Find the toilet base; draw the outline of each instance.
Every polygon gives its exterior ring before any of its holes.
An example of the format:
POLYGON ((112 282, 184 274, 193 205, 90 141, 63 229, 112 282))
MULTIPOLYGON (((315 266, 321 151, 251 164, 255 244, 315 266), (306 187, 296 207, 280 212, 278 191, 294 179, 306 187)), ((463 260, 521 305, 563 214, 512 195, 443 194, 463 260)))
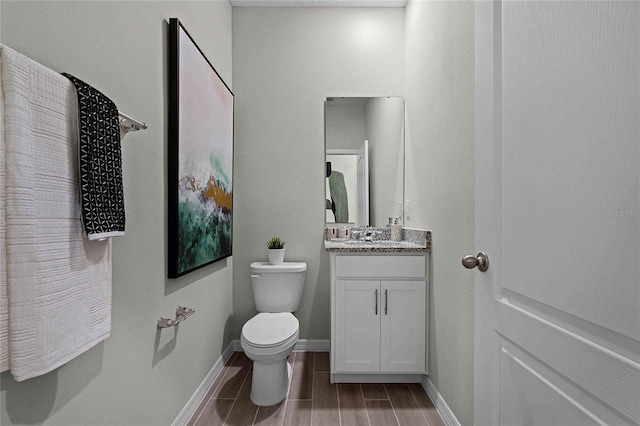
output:
POLYGON ((288 363, 286 357, 283 360, 271 363, 254 362, 253 367, 251 392, 250 397, 254 404, 260 406, 270 406, 278 404, 286 398, 288 394, 290 381, 292 374, 292 366, 288 363))

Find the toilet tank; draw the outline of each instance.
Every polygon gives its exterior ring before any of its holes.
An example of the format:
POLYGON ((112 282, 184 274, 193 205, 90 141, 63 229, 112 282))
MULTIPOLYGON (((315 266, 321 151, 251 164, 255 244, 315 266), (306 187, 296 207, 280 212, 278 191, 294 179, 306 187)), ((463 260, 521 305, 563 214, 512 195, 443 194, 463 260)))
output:
POLYGON ((305 262, 285 262, 279 265, 272 265, 267 262, 255 262, 250 265, 251 278, 256 309, 260 312, 295 312, 299 307, 303 292, 307 266, 305 262))

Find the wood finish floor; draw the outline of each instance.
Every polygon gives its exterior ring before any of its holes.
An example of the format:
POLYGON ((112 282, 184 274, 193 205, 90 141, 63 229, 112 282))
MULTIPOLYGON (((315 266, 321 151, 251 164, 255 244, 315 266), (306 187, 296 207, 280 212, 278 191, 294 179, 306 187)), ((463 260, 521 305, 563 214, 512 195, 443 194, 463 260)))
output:
POLYGON ((420 425, 437 426, 445 425, 432 402, 420 384, 330 384, 329 354, 325 352, 294 352, 289 357, 289 363, 293 364, 293 373, 288 398, 280 404, 270 407, 260 407, 253 404, 250 399, 251 373, 252 363, 243 352, 235 352, 215 380, 202 403, 190 421, 188 426, 213 425, 257 425, 300 426, 304 425, 351 426, 416 426, 420 425))

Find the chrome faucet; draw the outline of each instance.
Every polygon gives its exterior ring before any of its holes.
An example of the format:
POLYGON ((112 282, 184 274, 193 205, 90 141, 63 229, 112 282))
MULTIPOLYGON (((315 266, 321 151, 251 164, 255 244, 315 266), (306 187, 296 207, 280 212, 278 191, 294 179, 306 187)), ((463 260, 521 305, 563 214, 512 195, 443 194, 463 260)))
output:
POLYGON ((366 229, 365 241, 366 241, 370 242, 374 240, 374 236, 377 236, 382 234, 382 232, 380 231, 369 229, 367 231, 366 229))

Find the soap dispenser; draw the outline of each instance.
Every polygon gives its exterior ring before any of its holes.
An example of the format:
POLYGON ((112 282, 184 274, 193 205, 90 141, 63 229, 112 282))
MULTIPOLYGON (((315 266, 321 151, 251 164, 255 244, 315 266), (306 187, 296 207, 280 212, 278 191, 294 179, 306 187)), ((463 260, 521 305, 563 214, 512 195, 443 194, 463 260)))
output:
POLYGON ((399 222, 399 218, 393 218, 393 224, 390 226, 391 230, 391 241, 393 241, 397 242, 402 241, 402 225, 397 222, 399 222))

